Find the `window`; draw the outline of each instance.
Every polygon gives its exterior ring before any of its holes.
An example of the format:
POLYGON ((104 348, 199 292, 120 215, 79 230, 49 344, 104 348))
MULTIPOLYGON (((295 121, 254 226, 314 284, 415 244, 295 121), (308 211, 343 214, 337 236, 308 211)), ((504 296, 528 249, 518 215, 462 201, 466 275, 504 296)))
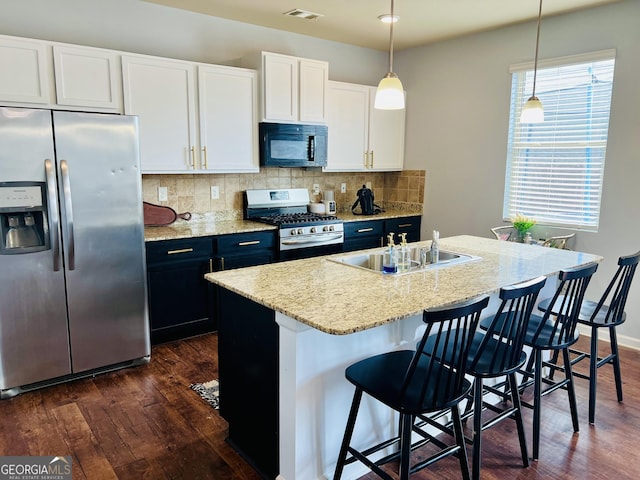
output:
POLYGON ((545 122, 538 124, 520 124, 519 120, 522 108, 531 94, 533 86, 533 64, 512 65, 512 87, 503 216, 506 221, 518 214, 535 218, 539 224, 594 231, 598 229, 615 59, 615 50, 539 62, 536 84, 536 95, 544 106, 545 122))

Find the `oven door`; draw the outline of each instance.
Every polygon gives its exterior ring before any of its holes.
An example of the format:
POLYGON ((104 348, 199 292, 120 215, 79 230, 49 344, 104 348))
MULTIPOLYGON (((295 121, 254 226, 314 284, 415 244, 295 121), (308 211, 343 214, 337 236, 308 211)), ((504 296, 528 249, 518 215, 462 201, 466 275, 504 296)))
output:
POLYGON ((327 127, 323 125, 305 125, 268 123, 264 122, 259 124, 260 136, 260 164, 264 166, 295 167, 322 167, 327 165, 327 127))

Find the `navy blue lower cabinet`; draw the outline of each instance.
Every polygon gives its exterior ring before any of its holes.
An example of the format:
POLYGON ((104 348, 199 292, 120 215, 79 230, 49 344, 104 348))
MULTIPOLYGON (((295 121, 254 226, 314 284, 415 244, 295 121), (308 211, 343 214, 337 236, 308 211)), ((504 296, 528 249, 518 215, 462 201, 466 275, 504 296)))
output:
POLYGON ((147 281, 151 343, 156 344, 213 331, 216 329, 213 300, 213 291, 210 282, 205 280, 204 275, 213 270, 212 242, 210 237, 201 238, 148 242, 146 246, 147 260, 147 281))
POLYGON ((420 241, 421 216, 412 216, 408 217, 393 218, 385 220, 385 245, 386 243, 386 235, 393 231, 396 242, 399 244, 400 234, 406 233, 407 242, 415 242, 420 241))
POLYGON ((348 222, 344 223, 344 238, 343 251, 353 251, 378 247, 382 245, 384 234, 384 220, 364 220, 362 221, 348 222))
POLYGON ((218 318, 218 355, 220 398, 220 414, 229 424, 227 441, 265 478, 275 478, 279 472, 278 452, 279 448, 278 375, 279 336, 274 311, 221 287, 215 287, 217 292, 218 318))

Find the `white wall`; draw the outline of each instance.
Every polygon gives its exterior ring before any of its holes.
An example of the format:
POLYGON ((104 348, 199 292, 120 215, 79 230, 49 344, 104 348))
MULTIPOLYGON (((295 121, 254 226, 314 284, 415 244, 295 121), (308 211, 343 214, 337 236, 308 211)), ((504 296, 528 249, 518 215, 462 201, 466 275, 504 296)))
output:
MULTIPOLYGON (((437 227, 443 236, 464 233, 488 236, 488 228, 501 223, 510 93, 509 64, 533 60, 535 41, 535 22, 395 53, 394 65, 408 93, 405 165, 407 169, 427 169, 427 176, 423 235, 437 227)), ((0 0, 0 33, 220 64, 237 64, 237 59, 264 50, 330 61, 330 79, 375 85, 388 67, 386 53, 206 16, 134 0, 0 0)), ((636 25, 640 15, 640 0, 626 0, 619 3, 569 15, 543 19, 539 57, 546 58, 612 48, 617 50, 616 67, 600 229, 598 233, 579 233, 575 249, 606 256, 589 290, 591 298, 601 292, 614 270, 617 256, 640 250, 640 224, 634 210, 640 203, 640 120, 640 32, 636 25)), ((632 290, 628 311, 630 320, 620 331, 626 336, 621 342, 640 347, 640 278, 632 290)))
MULTIPOLYGON (((395 68, 408 92, 405 168, 426 170, 423 238, 434 229, 439 229, 443 236, 466 233, 489 237, 489 227, 501 224, 510 98, 509 64, 534 60, 536 23, 520 25, 399 52, 396 56, 395 68)), ((640 28, 640 1, 628 0, 620 3, 563 16, 543 18, 540 43, 540 59, 549 58, 613 48, 617 51, 600 225, 598 233, 578 232, 575 249, 605 256, 588 291, 588 296, 596 299, 614 273, 618 256, 640 251, 640 183, 640 28)), ((627 310, 629 321, 619 329, 625 344, 640 347, 640 277, 633 285, 627 310)))

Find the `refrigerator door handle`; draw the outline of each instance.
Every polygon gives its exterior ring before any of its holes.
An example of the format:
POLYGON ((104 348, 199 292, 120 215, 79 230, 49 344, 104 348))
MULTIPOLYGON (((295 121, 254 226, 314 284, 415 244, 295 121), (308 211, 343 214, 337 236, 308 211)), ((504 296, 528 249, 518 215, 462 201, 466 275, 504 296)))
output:
POLYGON ((73 212, 72 207, 71 190, 68 165, 66 160, 61 160, 60 164, 60 168, 63 188, 64 204, 66 220, 68 253, 68 270, 75 270, 75 252, 74 231, 73 212))
POLYGON ((49 158, 44 161, 48 199, 48 210, 50 229, 50 239, 52 248, 53 260, 53 271, 60 271, 60 251, 59 228, 59 219, 57 211, 57 193, 55 175, 53 165, 53 163, 49 158))

